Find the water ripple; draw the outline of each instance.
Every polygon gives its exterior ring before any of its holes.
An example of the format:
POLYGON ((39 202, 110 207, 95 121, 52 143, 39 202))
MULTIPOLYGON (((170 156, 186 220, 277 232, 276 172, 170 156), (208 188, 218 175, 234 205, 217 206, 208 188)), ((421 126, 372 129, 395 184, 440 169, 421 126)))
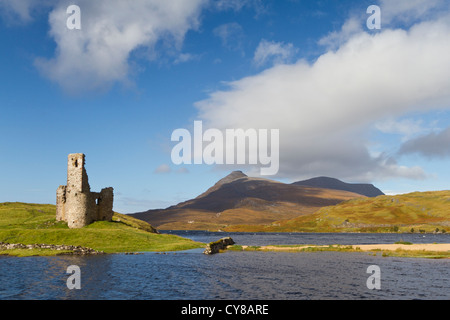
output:
MULTIPOLYGON (((225 299, 230 300, 290 300, 333 299, 351 300, 366 299, 450 299, 449 260, 437 260, 375 257, 362 253, 322 252, 289 253, 275 252, 232 252, 211 256, 204 255, 199 250, 178 254, 109 255, 86 257, 36 257, 24 258, 0 257, 0 299, 28 299, 49 300, 80 299, 180 300, 184 299, 203 300, 225 299), (69 265, 78 265, 81 270, 82 290, 69 290, 65 284, 68 277, 66 270, 69 265), (378 265, 381 270, 381 290, 370 291, 365 284, 369 276, 366 272, 369 265, 378 265)), ((276 240, 271 243, 286 243, 287 239, 297 242, 301 237, 307 244, 325 240, 320 234, 315 242, 308 234, 306 240, 300 236, 293 240, 286 235, 264 235, 259 240, 256 236, 240 235, 241 239, 255 243, 276 240)), ((358 235, 358 240, 369 242, 376 241, 376 235, 370 235, 365 239, 358 235)), ((339 234, 340 243, 353 240, 339 234)), ((195 233, 194 237, 211 237, 211 235, 195 233)))

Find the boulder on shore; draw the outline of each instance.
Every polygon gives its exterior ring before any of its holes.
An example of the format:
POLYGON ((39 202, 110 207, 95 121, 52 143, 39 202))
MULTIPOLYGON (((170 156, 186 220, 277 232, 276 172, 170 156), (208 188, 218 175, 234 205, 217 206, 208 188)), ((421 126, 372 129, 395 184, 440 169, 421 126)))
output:
POLYGON ((215 254, 220 252, 220 250, 225 250, 228 246, 232 245, 236 244, 235 243, 231 237, 226 237, 214 242, 212 242, 206 245, 205 251, 202 253, 209 255, 215 254))

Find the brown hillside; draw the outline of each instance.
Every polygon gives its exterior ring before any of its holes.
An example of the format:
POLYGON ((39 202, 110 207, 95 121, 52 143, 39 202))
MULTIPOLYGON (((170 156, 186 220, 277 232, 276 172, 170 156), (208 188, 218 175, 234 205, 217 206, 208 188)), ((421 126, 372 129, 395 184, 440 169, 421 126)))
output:
POLYGON ((196 198, 165 209, 155 210, 134 214, 134 217, 148 222, 157 228, 163 230, 219 230, 230 226, 243 224, 250 225, 268 224, 278 220, 283 220, 311 214, 323 207, 337 204, 345 200, 364 197, 358 194, 344 191, 293 185, 265 179, 248 177, 240 171, 236 171, 219 181, 212 187, 196 198))

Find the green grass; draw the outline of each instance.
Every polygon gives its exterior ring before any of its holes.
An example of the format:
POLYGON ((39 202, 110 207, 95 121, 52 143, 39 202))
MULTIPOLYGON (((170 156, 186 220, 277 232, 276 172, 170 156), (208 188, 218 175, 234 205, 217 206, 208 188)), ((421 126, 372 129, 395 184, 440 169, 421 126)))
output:
POLYGON ((397 244, 410 245, 414 244, 413 243, 406 241, 398 241, 394 243, 397 244))
POLYGON ((437 259, 450 259, 450 252, 445 252, 418 250, 406 250, 398 249, 394 251, 383 251, 382 254, 383 257, 397 257, 416 258, 437 259))
MULTIPOLYGON (((157 251, 155 252, 185 250, 202 247, 204 244, 180 237, 172 235, 158 234, 154 233, 154 228, 147 223, 122 214, 115 213, 112 222, 96 222, 82 229, 69 229, 65 222, 57 222, 55 218, 57 208, 53 205, 17 203, 0 203, 0 242, 28 244, 41 244, 70 245, 87 247, 107 253, 134 252, 157 251)), ((12 250, 0 251, 0 254, 21 255, 49 255, 59 253, 48 250, 28 250, 12 250)))
POLYGON ((447 232, 450 216, 450 191, 436 191, 432 192, 416 192, 408 194, 393 196, 381 196, 374 198, 358 198, 346 201, 334 206, 324 207, 312 214, 288 220, 278 221, 270 225, 248 226, 235 226, 227 228, 226 231, 271 232, 378 232, 382 233, 389 232, 418 233, 447 232))
MULTIPOLYGON (((0 255, 6 255, 19 257, 40 256, 55 256, 56 254, 57 253, 53 250, 47 249, 13 249, 9 250, 3 250, 5 251, 0 250, 0 255)), ((64 251, 62 250, 57 252, 58 255, 63 254, 70 254, 73 252, 71 251, 64 251)))

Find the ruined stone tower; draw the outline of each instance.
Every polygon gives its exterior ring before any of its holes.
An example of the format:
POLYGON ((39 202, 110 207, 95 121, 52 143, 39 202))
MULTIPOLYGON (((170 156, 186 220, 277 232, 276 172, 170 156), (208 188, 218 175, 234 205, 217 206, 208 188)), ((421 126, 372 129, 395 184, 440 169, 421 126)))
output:
POLYGON ((88 177, 85 168, 85 154, 69 154, 68 159, 67 186, 60 186, 57 190, 57 200, 56 217, 57 221, 67 221, 69 228, 81 228, 90 224, 95 221, 111 221, 113 214, 113 188, 108 188, 102 189, 100 193, 90 192, 90 187, 88 181, 88 177))

